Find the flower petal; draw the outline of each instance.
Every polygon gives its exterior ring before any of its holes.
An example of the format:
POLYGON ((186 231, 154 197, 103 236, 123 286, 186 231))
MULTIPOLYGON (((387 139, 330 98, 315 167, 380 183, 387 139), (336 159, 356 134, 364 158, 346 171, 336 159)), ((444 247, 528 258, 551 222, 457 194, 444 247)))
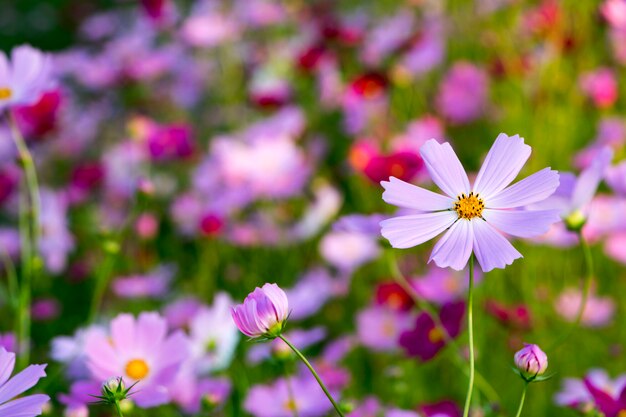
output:
POLYGON ((499 230, 507 234, 525 238, 539 236, 548 232, 553 223, 560 221, 559 210, 501 210, 485 209, 483 212, 483 218, 490 224, 499 230))
POLYGON ((41 394, 36 394, 14 400, 0 406, 0 414, 4 417, 27 417, 39 415, 42 413, 42 408, 50 399, 47 395, 41 394))
POLYGON ((474 235, 474 240, 473 249, 477 259, 483 271, 488 272, 495 268, 503 268, 511 264, 514 260, 523 257, 510 243, 507 239, 485 221, 476 221, 473 223, 474 235))
POLYGON ((449 267, 458 271, 462 270, 466 265, 471 254, 473 242, 473 230, 472 223, 477 220, 469 220, 461 219, 454 223, 442 238, 438 241, 433 250, 430 257, 429 262, 433 260, 440 268, 449 267))
POLYGON ((394 248, 407 248, 415 246, 425 242, 433 238, 452 225, 457 218, 456 212, 450 211, 438 212, 404 216, 397 217, 385 220, 380 223, 381 227, 381 234, 388 239, 391 244, 394 248))
POLYGON ((424 161, 434 183, 445 193, 450 197, 455 198, 463 193, 469 193, 470 189, 469 180, 461 163, 449 143, 440 144, 436 140, 432 139, 423 144, 420 149, 420 153, 424 161))
POLYGON ((612 149, 607 146, 602 148, 594 159, 591 165, 580 174, 573 191, 571 205, 572 212, 583 208, 589 204, 594 196, 608 166, 610 165, 613 155, 612 149))
POLYGON ((559 185, 559 172, 546 168, 533 174, 498 193, 491 198, 485 201, 486 208, 513 208, 536 203, 552 195, 559 185))
POLYGON ((46 375, 45 371, 46 365, 31 365, 7 381, 0 389, 0 404, 4 403, 34 386, 38 381, 38 380, 46 375))
POLYGON ((523 139, 517 135, 510 137, 501 132, 492 146, 475 180, 473 191, 479 194, 484 199, 488 199, 501 191, 515 179, 531 154, 531 147, 525 144, 523 139))
POLYGON ((453 205, 453 199, 433 192, 406 182, 394 177, 390 177, 390 181, 382 181, 381 184, 385 190, 382 196, 383 200, 389 204, 404 208, 425 211, 436 211, 450 209, 453 205))
POLYGON ((0 347, 0 387, 8 380, 12 373, 14 368, 15 362, 15 353, 9 352, 3 347, 0 347))

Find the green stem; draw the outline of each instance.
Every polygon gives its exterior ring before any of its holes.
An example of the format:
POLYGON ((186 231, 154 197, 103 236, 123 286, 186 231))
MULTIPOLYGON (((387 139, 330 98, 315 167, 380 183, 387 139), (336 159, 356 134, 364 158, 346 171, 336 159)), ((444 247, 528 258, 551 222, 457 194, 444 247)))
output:
MULTIPOLYGON (((395 280, 411 298, 412 300, 419 309, 425 311, 433 320, 435 327, 439 329, 446 343, 451 345, 455 354, 453 362, 469 376, 469 372, 465 367, 465 360, 462 355, 460 348, 456 339, 451 337, 434 308, 420 297, 399 268, 395 257, 392 251, 387 251, 387 258, 391 273, 395 280)), ((498 394, 491 384, 479 372, 475 370, 475 381, 478 389, 488 398, 490 402, 500 404, 500 398, 498 394)))
POLYGON ((579 243, 584 257, 586 268, 586 273, 583 284, 581 302, 574 320, 570 326, 553 343, 549 348, 549 350, 553 350, 561 346, 581 324, 587 304, 594 275, 594 269, 593 258, 590 247, 586 240, 582 234, 582 231, 578 231, 579 243))
POLYGON ((469 261, 469 281, 468 294, 467 317, 469 345, 469 379, 468 388, 465 401, 463 417, 468 417, 469 415, 470 408, 473 390, 475 369, 474 345, 473 330, 473 294, 474 272, 474 256, 472 252, 469 261))
POLYGON ((278 337, 290 347, 290 348, 308 368, 317 381, 320 386, 335 409, 339 416, 344 417, 344 415, 341 410, 338 404, 337 404, 321 379, 310 363, 300 351, 293 345, 283 336, 279 335, 278 337))
POLYGON ((105 255, 105 259, 102 266, 98 269, 98 273, 96 279, 96 286, 92 298, 88 320, 89 323, 93 323, 100 309, 106 290, 109 278, 115 258, 115 254, 110 253, 110 251, 104 248, 105 255))
POLYGON ((9 304, 14 311, 18 306, 18 282, 16 269, 12 259, 4 248, 0 248, 0 256, 6 272, 7 276, 8 286, 9 300, 9 304))
POLYGON ((528 386, 528 382, 524 382, 524 386, 521 397, 518 409, 516 415, 516 417, 520 417, 524 404, 527 390, 528 386))
POLYGON ((18 153, 19 160, 23 170, 25 181, 20 190, 20 217, 19 224, 22 254, 22 279, 20 285, 20 289, 18 309, 18 317, 16 323, 18 330, 18 342, 20 346, 20 353, 18 367, 23 368, 29 363, 30 349, 30 333, 31 319, 30 315, 31 301, 31 286, 36 277, 36 272, 38 268, 38 246, 40 231, 39 217, 41 205, 38 181, 34 161, 12 113, 9 114, 9 124, 18 153))
POLYGON ((29 364, 30 345, 30 308, 32 269, 31 259, 32 255, 31 237, 28 216, 28 197, 24 191, 24 187, 20 187, 20 194, 19 225, 20 235, 21 257, 21 277, 19 288, 18 309, 15 324, 19 351, 18 360, 18 369, 23 369, 29 364))
POLYGON ((118 400, 115 400, 114 405, 116 410, 119 417, 124 417, 121 410, 118 400))
POLYGON ((581 302, 573 327, 576 328, 580 325, 587 303, 594 274, 594 270, 593 259, 590 247, 589 246, 581 231, 579 231, 578 234, 580 245, 583 252, 586 265, 586 274, 583 286, 583 290, 581 302))

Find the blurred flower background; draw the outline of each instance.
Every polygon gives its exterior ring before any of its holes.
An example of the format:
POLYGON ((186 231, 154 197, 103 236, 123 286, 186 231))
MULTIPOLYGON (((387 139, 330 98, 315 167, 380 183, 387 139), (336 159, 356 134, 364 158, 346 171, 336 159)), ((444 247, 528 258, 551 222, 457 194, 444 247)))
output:
POLYGON ((380 221, 413 212, 384 203, 382 182, 394 177, 435 191, 419 149, 430 139, 451 143, 472 180, 496 137, 519 134, 533 150, 520 179, 549 166, 560 173, 560 186, 550 198, 529 209, 558 209, 562 220, 540 237, 512 242, 524 257, 506 268, 476 274, 474 314, 477 377, 472 416, 514 416, 523 385, 512 370, 514 354, 530 342, 541 346, 555 375, 530 389, 523 416, 626 416, 626 328, 622 322, 626 285, 626 0, 430 0, 378 1, 231 0, 51 1, 23 0, 0 3, 0 125, 0 345, 8 362, 17 357, 16 373, 30 364, 49 364, 33 392, 51 396, 43 411, 50 416, 82 417, 111 415, 116 410, 95 403, 105 381, 119 377, 133 390, 119 404, 125 416, 181 416, 324 417, 334 412, 319 386, 280 338, 266 343, 249 342, 238 331, 229 309, 263 283, 276 283, 287 293, 290 313, 283 333, 309 357, 330 390, 351 417, 387 416, 422 417, 460 416, 466 388, 467 334, 464 314, 469 272, 440 268, 429 260, 433 242, 411 249, 393 249, 380 233, 380 221), (28 161, 15 136, 22 135, 38 179, 38 193, 29 197, 28 161), (27 248, 24 231, 32 214, 35 248, 27 248))

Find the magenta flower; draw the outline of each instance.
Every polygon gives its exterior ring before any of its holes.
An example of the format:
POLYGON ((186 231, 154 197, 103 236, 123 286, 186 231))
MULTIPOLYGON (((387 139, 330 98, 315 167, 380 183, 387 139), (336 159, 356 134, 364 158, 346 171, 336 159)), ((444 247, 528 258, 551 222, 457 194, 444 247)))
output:
POLYGON ((189 343, 185 335, 180 330, 169 335, 166 320, 156 313, 143 312, 136 320, 131 314, 120 314, 110 324, 110 337, 103 332, 92 332, 88 334, 85 343, 85 349, 88 366, 93 378, 102 381, 114 376, 122 376, 128 386, 137 383, 136 393, 131 398, 141 407, 150 407, 168 403, 171 398, 168 387, 184 361, 189 355, 189 343))
POLYGON ((275 284, 265 283, 262 288, 257 288, 245 298, 243 304, 235 306, 231 309, 232 317, 240 331, 251 338, 256 338, 263 337, 272 339, 278 336, 282 331, 289 314, 289 308, 287 296, 283 290, 275 284))
MULTIPOLYGON (((417 316, 415 323, 413 328, 402 333, 399 338, 399 344, 404 349, 406 354, 411 357, 418 357, 423 361, 428 361, 436 356, 441 349, 446 345, 446 336, 443 329, 439 328, 431 316, 424 312, 417 316)), ((461 302, 449 303, 443 306, 439 314, 440 321, 447 334, 450 338, 456 338, 460 333, 465 310, 465 302, 461 302)))
POLYGON ((520 237, 538 236, 548 231, 550 225, 559 220, 558 210, 528 210, 523 207, 541 201, 552 194, 559 185, 559 176, 556 171, 546 168, 508 187, 510 182, 516 177, 531 153, 531 149, 518 135, 511 137, 501 133, 488 153, 472 188, 460 161, 448 143, 441 144, 431 139, 421 147, 420 152, 432 179, 446 195, 440 195, 391 177, 389 182, 381 182, 385 190, 383 198, 387 203, 418 211, 418 213, 388 219, 381 222, 381 233, 396 248, 409 248, 425 242, 446 231, 433 249, 429 262, 434 260, 439 267, 450 267, 456 270, 464 269, 473 251, 484 273, 496 268, 503 268, 522 256, 502 234, 520 237))
POLYGON ((529 377, 533 377, 541 375, 545 372, 548 366, 548 356, 540 349, 538 345, 532 344, 525 344, 524 348, 518 351, 514 356, 515 365, 524 376, 529 377))
POLYGON ((17 399, 12 398, 21 394, 35 385, 42 377, 46 376, 45 371, 46 365, 31 365, 18 374, 11 378, 11 374, 14 368, 15 362, 15 354, 8 352, 2 347, 0 347, 0 414, 4 417, 30 417, 42 414, 42 408, 49 400, 48 395, 38 394, 25 396, 17 399))
POLYGON ((49 56, 34 48, 28 45, 21 45, 12 50, 10 62, 8 57, 4 53, 0 52, 0 112, 8 107, 18 105, 30 105, 35 103, 49 86, 51 65, 49 56))

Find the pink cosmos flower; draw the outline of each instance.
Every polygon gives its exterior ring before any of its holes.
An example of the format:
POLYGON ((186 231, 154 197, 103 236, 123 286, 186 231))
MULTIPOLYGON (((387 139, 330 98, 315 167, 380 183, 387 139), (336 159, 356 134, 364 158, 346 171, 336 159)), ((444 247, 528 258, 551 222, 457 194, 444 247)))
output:
POLYGON ((526 376, 535 376, 542 375, 546 370, 548 366, 548 356, 535 344, 525 344, 522 349, 515 353, 514 357, 514 361, 518 369, 526 376))
POLYGON ((151 407, 167 403, 171 396, 167 387, 178 372, 183 361, 188 357, 189 345, 187 338, 181 330, 168 334, 167 322, 158 313, 144 312, 136 320, 131 314, 119 314, 110 324, 110 337, 103 332, 93 332, 88 334, 85 343, 87 362, 93 378, 104 381, 113 376, 122 376, 128 386, 137 382, 136 391, 132 398, 140 407, 151 407))
MULTIPOLYGON (((581 320, 581 325, 593 328, 600 328, 608 325, 614 316, 616 308, 615 303, 611 297, 600 297, 593 293, 588 296, 581 320)), ((559 315, 569 322, 575 321, 579 311, 583 296, 580 290, 573 288, 569 288, 562 292, 555 302, 555 309, 559 315)))
POLYGON ((548 167, 508 187, 510 182, 516 177, 531 153, 531 148, 517 135, 510 137, 505 134, 500 134, 488 154, 472 187, 460 162, 449 143, 440 144, 430 139, 419 151, 433 180, 446 195, 441 195, 391 177, 390 182, 380 182, 385 189, 383 198, 387 203, 414 210, 419 213, 387 219, 381 222, 381 233, 396 248, 409 248, 423 243, 446 231, 445 235, 434 247, 429 262, 434 260, 439 267, 450 267, 456 270, 463 270, 473 251, 484 273, 496 268, 503 268, 522 256, 502 234, 520 237, 530 237, 544 234, 552 223, 559 221, 558 210, 528 210, 523 207, 543 200, 552 194, 559 185, 559 174, 548 167))
POLYGON ((257 288, 245 298, 243 304, 235 306, 231 309, 232 317, 240 331, 251 338, 265 337, 274 338, 280 333, 289 314, 289 306, 287 297, 285 293, 278 285, 266 283, 262 288, 257 288))
POLYGON ((30 105, 36 102, 49 85, 51 65, 49 56, 34 48, 28 45, 22 45, 12 49, 10 63, 8 58, 4 53, 0 52, 0 112, 9 106, 22 105, 30 105))
POLYGON ((457 62, 449 71, 441 82, 436 103, 437 108, 441 114, 453 124, 463 124, 471 122, 482 116, 487 106, 488 96, 488 86, 489 82, 487 73, 479 67, 467 62, 457 62))
POLYGON ((11 378, 11 374, 14 369, 15 361, 15 354, 6 351, 4 348, 0 347, 0 414, 4 417, 33 417, 42 413, 42 408, 49 400, 48 395, 38 394, 25 396, 18 399, 12 399, 34 386, 40 378, 46 376, 44 369, 47 365, 30 365, 18 374, 11 378))
POLYGON ((582 90, 593 102, 598 108, 607 108, 612 106, 618 99, 618 83, 614 72, 608 68, 600 68, 596 70, 582 75, 580 79, 580 86, 582 90))

